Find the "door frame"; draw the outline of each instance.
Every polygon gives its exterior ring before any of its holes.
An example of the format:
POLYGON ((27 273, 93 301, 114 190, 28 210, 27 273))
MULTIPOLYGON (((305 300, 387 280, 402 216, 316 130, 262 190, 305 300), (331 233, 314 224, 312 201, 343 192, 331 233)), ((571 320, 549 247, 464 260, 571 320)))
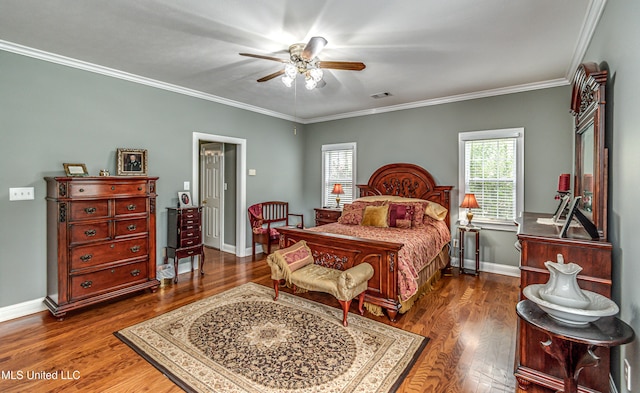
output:
MULTIPOLYGON (((235 255, 239 257, 244 257, 246 253, 246 222, 245 218, 246 204, 246 147, 247 143, 246 139, 198 132, 193 132, 192 137, 192 180, 193 190, 192 197, 195 203, 199 203, 199 186, 200 172, 199 168, 200 160, 200 152, 199 145, 200 141, 207 142, 217 142, 237 145, 236 158, 236 218, 236 238, 235 255)), ((221 249, 224 248, 224 237, 221 240, 221 249)), ((221 230, 221 237, 224 233, 223 227, 221 230)))

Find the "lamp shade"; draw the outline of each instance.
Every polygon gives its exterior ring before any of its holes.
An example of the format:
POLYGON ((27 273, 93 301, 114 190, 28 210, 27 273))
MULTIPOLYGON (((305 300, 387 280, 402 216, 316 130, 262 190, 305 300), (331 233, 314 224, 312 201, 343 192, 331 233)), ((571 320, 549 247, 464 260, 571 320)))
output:
POLYGON ((341 184, 337 183, 333 186, 332 194, 343 194, 344 192, 341 184))
POLYGON ((470 193, 466 194, 465 194, 464 198, 460 207, 467 208, 478 208, 480 207, 476 199, 474 194, 470 193))

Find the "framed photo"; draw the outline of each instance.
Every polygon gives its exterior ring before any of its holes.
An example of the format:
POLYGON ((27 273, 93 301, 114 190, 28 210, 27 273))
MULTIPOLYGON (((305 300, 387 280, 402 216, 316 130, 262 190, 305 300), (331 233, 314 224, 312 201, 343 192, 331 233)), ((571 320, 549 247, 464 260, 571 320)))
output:
POLYGON ((88 172, 85 164, 77 163, 79 164, 69 163, 63 163, 63 165, 65 172, 67 176, 88 176, 88 172))
POLYGON ((187 207, 191 207, 193 206, 191 197, 190 192, 178 192, 178 196, 179 204, 180 208, 187 207))
POLYGON ((147 176, 147 151, 143 149, 135 149, 117 148, 117 175, 134 176, 147 176))

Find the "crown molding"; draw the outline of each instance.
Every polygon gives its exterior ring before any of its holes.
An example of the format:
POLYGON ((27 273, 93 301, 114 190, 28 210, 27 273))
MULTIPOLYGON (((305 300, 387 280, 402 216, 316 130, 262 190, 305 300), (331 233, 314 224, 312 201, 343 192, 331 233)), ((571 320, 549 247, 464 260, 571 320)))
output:
POLYGON ((194 90, 148 78, 118 70, 71 58, 32 48, 9 42, 0 40, 0 50, 14 53, 61 65, 120 79, 177 93, 197 98, 262 114, 273 117, 294 121, 294 117, 255 106, 250 105, 194 90))
MULTIPOLYGON (((250 105, 194 90, 106 67, 83 61, 0 40, 0 50, 6 51, 74 68, 157 88, 253 112, 302 124, 309 124, 384 113, 476 99, 523 92, 560 86, 571 84, 568 77, 551 80, 463 94, 383 107, 319 117, 305 119, 250 105)), ((602 7, 590 7, 590 14, 596 14, 587 19, 592 23, 597 23, 604 6, 605 0, 593 0, 592 5, 602 5, 602 7)), ((595 24, 588 30, 593 34, 595 24)), ((590 35, 586 42, 590 42, 590 35)), ((585 45, 583 50, 587 50, 585 45)))
POLYGON ((316 123, 342 119, 396 111, 457 102, 503 95, 562 86, 570 84, 570 80, 565 78, 560 78, 552 80, 513 86, 503 88, 493 89, 451 96, 432 99, 403 104, 338 114, 330 116, 312 118, 301 121, 304 124, 316 123))

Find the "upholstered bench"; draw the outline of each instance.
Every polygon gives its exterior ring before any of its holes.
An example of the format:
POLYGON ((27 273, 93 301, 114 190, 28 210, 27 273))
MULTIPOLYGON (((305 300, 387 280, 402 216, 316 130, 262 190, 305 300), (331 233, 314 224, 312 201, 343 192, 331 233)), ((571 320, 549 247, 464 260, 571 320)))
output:
POLYGON ((273 281, 275 293, 274 301, 278 299, 280 281, 284 280, 288 284, 307 290, 328 293, 337 298, 343 310, 343 325, 348 327, 347 316, 352 300, 357 297, 359 298, 358 310, 362 316, 364 312, 363 305, 365 292, 368 286, 368 281, 374 274, 373 268, 367 263, 360 264, 343 271, 325 267, 315 264, 310 250, 303 240, 288 248, 276 251, 267 257, 267 262, 271 269, 271 277, 273 281))

